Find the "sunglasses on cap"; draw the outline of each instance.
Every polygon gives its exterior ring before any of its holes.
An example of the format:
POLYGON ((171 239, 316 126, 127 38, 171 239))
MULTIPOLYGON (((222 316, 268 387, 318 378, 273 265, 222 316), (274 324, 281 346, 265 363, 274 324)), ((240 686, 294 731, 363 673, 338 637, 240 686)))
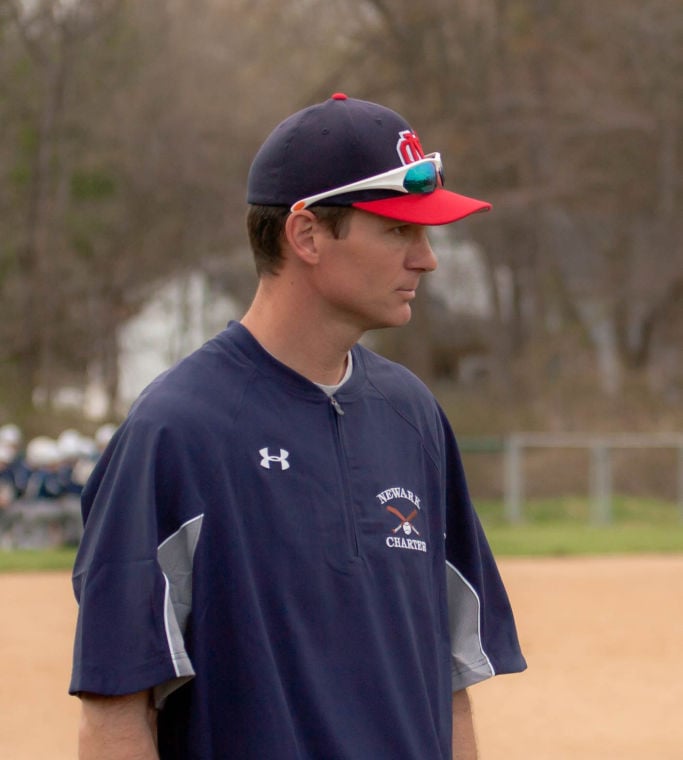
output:
POLYGON ((427 155, 424 159, 345 185, 298 200, 291 207, 290 212, 300 211, 317 202, 324 199, 357 191, 377 189, 390 190, 412 194, 426 194, 431 193, 444 184, 444 174, 440 153, 436 152, 427 155))

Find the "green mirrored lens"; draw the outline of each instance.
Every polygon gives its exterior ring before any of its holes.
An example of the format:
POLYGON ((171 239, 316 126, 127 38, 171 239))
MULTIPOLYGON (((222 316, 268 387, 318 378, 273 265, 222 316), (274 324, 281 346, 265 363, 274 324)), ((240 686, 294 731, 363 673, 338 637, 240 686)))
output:
POLYGON ((424 163, 410 168, 407 172, 404 178, 403 185, 405 190, 410 193, 419 193, 421 194, 433 192, 437 186, 437 171, 434 163, 424 163))

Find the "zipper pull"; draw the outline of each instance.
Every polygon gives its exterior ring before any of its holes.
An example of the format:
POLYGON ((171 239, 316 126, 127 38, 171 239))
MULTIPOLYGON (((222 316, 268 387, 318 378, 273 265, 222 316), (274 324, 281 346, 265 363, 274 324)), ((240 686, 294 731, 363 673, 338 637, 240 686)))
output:
POLYGON ((330 396, 330 401, 334 409, 339 416, 343 416, 345 413, 344 411, 337 400, 334 396, 330 396))

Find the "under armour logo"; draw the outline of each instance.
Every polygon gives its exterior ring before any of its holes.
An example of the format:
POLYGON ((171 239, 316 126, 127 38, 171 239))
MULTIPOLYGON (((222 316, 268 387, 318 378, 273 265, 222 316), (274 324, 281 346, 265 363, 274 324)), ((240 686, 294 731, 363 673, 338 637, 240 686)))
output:
POLYGON ((283 449, 280 449, 280 455, 270 455, 268 447, 258 450, 262 458, 260 463, 263 468, 270 469, 271 467, 271 463, 278 462, 282 471, 289 469, 290 465, 288 461, 289 456, 289 452, 283 449))

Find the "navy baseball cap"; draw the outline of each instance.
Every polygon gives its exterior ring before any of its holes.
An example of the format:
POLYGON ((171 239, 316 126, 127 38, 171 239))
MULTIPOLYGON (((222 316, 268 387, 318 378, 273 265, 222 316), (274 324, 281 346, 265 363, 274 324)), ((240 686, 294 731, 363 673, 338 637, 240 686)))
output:
MULTIPOLYGON (((417 135, 405 119, 393 110, 371 102, 351 98, 337 92, 330 99, 297 112, 280 123, 267 138, 255 156, 248 177, 247 200, 250 204, 304 208, 310 205, 351 206, 375 214, 414 224, 439 225, 454 222, 474 213, 491 210, 490 203, 448 191, 444 186, 439 154, 425 155, 417 135), (337 189, 388 173, 392 180, 397 174, 400 180, 416 162, 420 162, 419 169, 429 169, 434 164, 433 185, 422 185, 418 191, 389 189, 385 187, 354 188, 340 194, 337 189)), ((412 187, 408 181, 403 187, 412 187)))

